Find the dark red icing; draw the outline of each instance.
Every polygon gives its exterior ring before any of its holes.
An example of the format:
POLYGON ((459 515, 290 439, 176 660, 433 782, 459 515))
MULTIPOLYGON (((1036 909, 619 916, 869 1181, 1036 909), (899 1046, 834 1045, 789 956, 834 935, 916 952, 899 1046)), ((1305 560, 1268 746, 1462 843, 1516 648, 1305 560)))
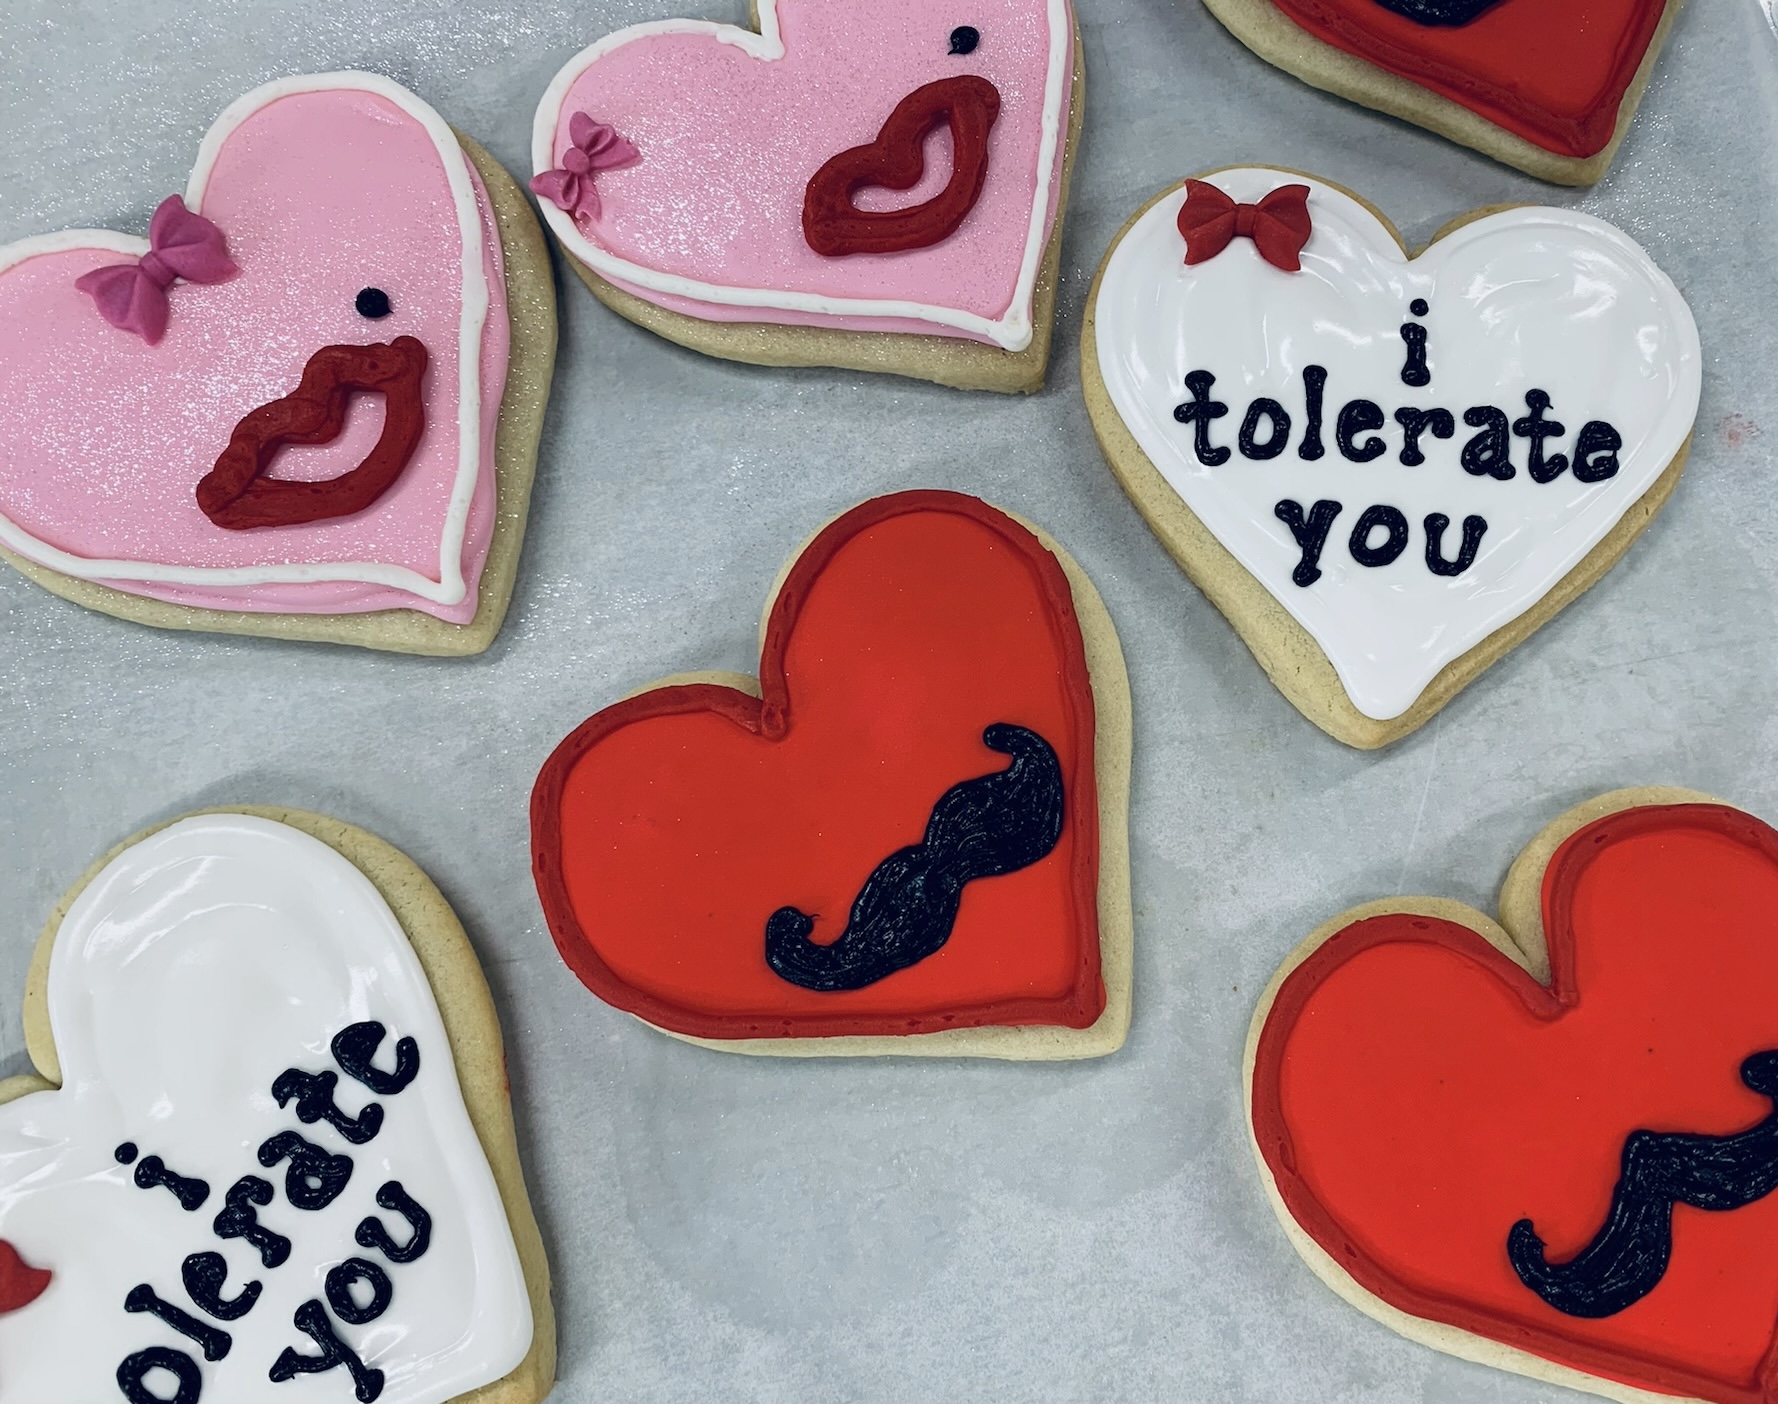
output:
POLYGON ((1614 133, 1621 103, 1650 45, 1669 0, 1503 0, 1467 23, 1449 26, 1424 24, 1371 0, 1271 0, 1280 11, 1316 38, 1438 93, 1541 148, 1563 156, 1586 159, 1606 148, 1614 133))
POLYGON ((990 1025, 1090 1026, 1104 1009, 1097 917, 1098 835, 1092 686, 1067 576, 1030 531, 973 497, 924 490, 867 501, 826 527, 788 570, 770 613, 760 660, 760 696, 706 683, 660 686, 604 709, 571 733, 545 764, 532 796, 533 867, 544 912, 562 958, 601 999, 675 1032, 716 1039, 906 1034, 990 1025), (859 989, 815 990, 791 984, 768 965, 763 931, 774 911, 789 904, 814 917, 813 941, 829 944, 847 927, 849 904, 886 853, 920 841, 936 798, 953 785, 1006 765, 982 740, 995 722, 1030 728, 1052 745, 1067 794, 1061 838, 1030 866, 970 883, 943 949, 859 989))
POLYGON ((24 1261, 10 1242, 0 1238, 0 1314, 10 1313, 30 1304, 47 1288, 52 1278, 50 1271, 30 1266, 24 1261))
POLYGON ((296 391, 249 412, 237 425, 226 448, 196 488, 197 503, 215 525, 232 530, 299 524, 354 514, 374 504, 394 483, 419 445, 425 426, 421 382, 429 359, 425 346, 413 336, 402 336, 387 344, 326 346, 307 362, 296 391), (352 392, 380 392, 386 400, 383 428, 377 443, 357 467, 324 481, 294 481, 264 476, 284 445, 318 445, 332 442, 343 430, 347 406, 352 392))
POLYGON ((1300 271, 1299 255, 1312 233, 1312 221, 1307 204, 1309 187, 1300 183, 1279 186, 1256 203, 1238 203, 1215 185, 1190 178, 1184 183, 1188 195, 1175 222, 1187 245, 1184 263, 1195 266, 1217 256, 1236 236, 1250 239, 1267 262, 1286 272, 1300 271))
POLYGON ((1292 1220, 1364 1291, 1401 1311, 1641 1389, 1736 1404, 1778 1401, 1778 1196, 1717 1213, 1681 1204, 1672 1212, 1672 1256, 1658 1285, 1626 1308, 1591 1320, 1557 1311, 1519 1279, 1507 1252, 1507 1233, 1520 1218, 1533 1219, 1554 1263, 1573 1259, 1606 1219, 1627 1137, 1639 1129, 1723 1137, 1746 1131, 1772 1110, 1737 1074, 1747 1057, 1778 1045, 1778 832, 1728 807, 1703 804, 1630 808, 1582 828, 1560 845, 1544 873, 1541 904, 1551 975, 1546 988, 1467 926, 1403 912, 1362 919, 1323 942, 1283 979, 1257 1039, 1250 1085, 1255 1142, 1292 1220))
POLYGON ((962 75, 925 84, 900 100, 872 143, 840 152, 823 164, 807 183, 803 212, 804 237, 812 250, 824 256, 899 252, 935 245, 954 233, 977 202, 987 175, 988 135, 1000 111, 1000 94, 992 83, 978 75, 962 75), (916 185, 924 172, 924 143, 927 136, 948 121, 953 139, 953 171, 944 189, 927 201, 898 211, 861 211, 852 202, 857 192, 870 186, 902 191, 916 185))

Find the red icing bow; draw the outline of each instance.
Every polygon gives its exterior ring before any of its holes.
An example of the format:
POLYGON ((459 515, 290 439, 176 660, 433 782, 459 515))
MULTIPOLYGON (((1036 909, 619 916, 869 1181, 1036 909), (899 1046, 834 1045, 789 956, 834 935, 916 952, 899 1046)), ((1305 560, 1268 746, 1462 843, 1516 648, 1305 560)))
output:
POLYGON ((594 181, 595 172, 628 165, 640 158, 637 147, 608 124, 597 121, 584 112, 576 112, 570 117, 569 130, 571 145, 561 154, 561 167, 537 174, 530 182, 531 191, 575 217, 599 218, 602 206, 594 181))
POLYGON ((177 278, 206 285, 223 281, 238 270, 228 254, 222 232, 214 223, 188 210, 178 195, 163 200, 152 218, 149 231, 150 251, 137 262, 103 266, 77 278, 75 286, 92 297, 101 316, 114 327, 140 335, 151 346, 164 337, 168 319, 167 290, 177 278))
POLYGON ((20 1309, 34 1301, 47 1287, 51 1280, 51 1272, 28 1265, 9 1241, 0 1238, 0 1314, 6 1314, 20 1309))
POLYGON ((1196 265, 1217 256, 1235 236, 1250 238, 1266 262, 1287 272, 1300 271, 1299 255, 1313 229, 1307 206, 1309 187, 1298 183, 1279 187, 1254 204, 1238 203, 1220 189, 1203 181, 1188 179, 1185 183, 1187 198, 1179 213, 1177 225, 1186 242, 1185 265, 1196 265))

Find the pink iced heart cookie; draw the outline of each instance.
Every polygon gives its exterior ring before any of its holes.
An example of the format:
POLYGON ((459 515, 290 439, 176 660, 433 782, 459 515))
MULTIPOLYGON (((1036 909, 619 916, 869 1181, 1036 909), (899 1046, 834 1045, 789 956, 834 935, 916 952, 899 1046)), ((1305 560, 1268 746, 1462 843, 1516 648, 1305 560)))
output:
POLYGON ((964 387, 1027 391, 1040 385, 1047 356, 1062 209, 1079 117, 1078 59, 1069 0, 759 0, 757 30, 679 19, 630 27, 592 44, 556 75, 538 108, 532 152, 545 219, 585 282, 614 310, 675 341, 718 356, 770 365, 826 365, 891 371, 964 387))
POLYGON ((546 260, 521 194, 503 171, 414 95, 375 74, 342 73, 282 79, 239 98, 206 135, 185 194, 160 203, 147 240, 108 231, 66 231, 0 248, 0 321, 19 330, 0 349, 0 549, 27 574, 76 601, 146 623, 321 638, 437 654, 479 651, 497 631, 511 585, 555 336, 546 260), (544 295, 511 300, 508 282, 544 295))

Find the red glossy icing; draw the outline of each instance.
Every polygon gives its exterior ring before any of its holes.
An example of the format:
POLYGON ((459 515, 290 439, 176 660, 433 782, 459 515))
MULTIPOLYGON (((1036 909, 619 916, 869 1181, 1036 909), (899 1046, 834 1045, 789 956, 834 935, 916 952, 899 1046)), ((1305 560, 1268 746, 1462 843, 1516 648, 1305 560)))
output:
POLYGON ((803 212, 804 236, 811 249, 824 256, 902 252, 938 244, 956 231, 979 199, 987 172, 989 134, 1002 105, 997 87, 979 75, 965 74, 928 83, 908 94, 896 106, 872 143, 842 151, 823 164, 807 183, 803 212), (917 185, 925 171, 924 142, 931 133, 948 123, 953 141, 952 173, 943 190, 917 205, 889 211, 860 211, 852 198, 868 186, 904 191, 917 185))
POLYGON ((1281 12, 1319 39, 1444 96, 1538 146, 1561 155, 1583 158, 1600 152, 1613 136, 1621 102, 1655 34, 1668 0, 1502 0, 1465 25, 1425 26, 1370 0, 1272 0, 1281 12))
POLYGON ((49 1285, 52 1275, 49 1271, 31 1266, 24 1261, 10 1242, 0 1239, 0 1314, 5 1314, 21 1309, 37 1299, 49 1285))
POLYGON ((1753 1126, 1773 1110, 1737 1076, 1743 1057, 1778 1045, 1778 833, 1748 815, 1714 805, 1630 809, 1580 830, 1559 848, 1544 877, 1543 904, 1553 981, 1546 990, 1467 928, 1429 918, 1394 914, 1355 923, 1322 945, 1284 981, 1259 1038, 1251 1089, 1256 1140, 1293 1219, 1368 1292, 1415 1316, 1446 1323, 1593 1374, 1653 1390, 1747 1404, 1778 1399, 1778 1194, 1721 1214, 1676 1207, 1671 1264, 1657 1288, 1618 1315, 1589 1321, 1557 1313, 1517 1280, 1504 1250, 1508 1228, 1531 1215, 1555 1262, 1572 1257, 1604 1222, 1626 1136, 1637 1128, 1721 1134, 1753 1126))
POLYGON ((1184 183, 1188 195, 1175 223, 1186 242, 1185 265, 1202 264, 1223 251, 1235 236, 1252 239, 1264 260, 1287 273, 1300 271, 1300 253, 1314 229, 1307 205, 1309 187, 1298 183, 1279 186, 1256 203, 1238 203, 1216 186, 1190 178, 1184 183))
POLYGON ((763 700, 713 684, 659 687, 599 712, 567 738, 545 764, 532 798, 534 872, 548 922, 563 958, 599 997, 668 1030, 714 1038, 901 1034, 994 1024, 1092 1025, 1104 1007, 1097 927, 1098 833, 1092 689, 1067 579, 1055 559, 1028 530, 975 499, 947 492, 910 492, 865 502, 821 531, 789 571, 770 613, 759 669, 763 700), (788 903, 816 916, 815 941, 837 938, 863 881, 890 852, 919 840, 936 798, 959 781, 1004 768, 1005 759, 981 745, 983 727, 1002 720, 1033 728, 1055 747, 1066 785, 1066 824, 1055 850, 1024 870, 968 884, 950 940, 935 954, 860 990, 822 993, 796 988, 773 973, 763 957, 766 917, 788 903))
POLYGON ((236 426, 225 449, 195 489, 198 505, 216 526, 235 530, 299 524, 349 515, 365 510, 391 488, 417 449, 426 423, 420 384, 430 357, 423 343, 410 335, 385 344, 327 346, 310 357, 295 391, 250 411, 236 426), (344 429, 349 400, 353 391, 380 393, 385 399, 384 424, 377 443, 357 466, 329 479, 314 481, 279 479, 265 475, 285 445, 319 445, 333 442, 344 429))

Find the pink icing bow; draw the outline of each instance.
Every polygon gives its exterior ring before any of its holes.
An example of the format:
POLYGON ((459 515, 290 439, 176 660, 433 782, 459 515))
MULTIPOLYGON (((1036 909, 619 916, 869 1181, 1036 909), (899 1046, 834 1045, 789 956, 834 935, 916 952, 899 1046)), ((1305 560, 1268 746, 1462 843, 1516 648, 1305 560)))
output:
POLYGON ((601 212, 601 201, 593 180, 595 172, 627 165, 640 157, 637 147, 608 124, 596 121, 583 112, 575 112, 570 119, 569 130, 572 145, 561 155, 562 166, 537 175, 530 182, 531 190, 577 218, 581 217, 598 218, 601 212))
POLYGON ((169 312, 167 290, 176 279, 205 284, 221 282, 238 270, 227 252, 223 232, 212 222, 188 210, 180 196, 174 195, 161 202, 152 218, 149 231, 150 249, 138 262, 103 266, 79 277, 74 286, 92 297, 101 316, 112 326, 141 336, 150 345, 156 345, 165 334, 169 312))

